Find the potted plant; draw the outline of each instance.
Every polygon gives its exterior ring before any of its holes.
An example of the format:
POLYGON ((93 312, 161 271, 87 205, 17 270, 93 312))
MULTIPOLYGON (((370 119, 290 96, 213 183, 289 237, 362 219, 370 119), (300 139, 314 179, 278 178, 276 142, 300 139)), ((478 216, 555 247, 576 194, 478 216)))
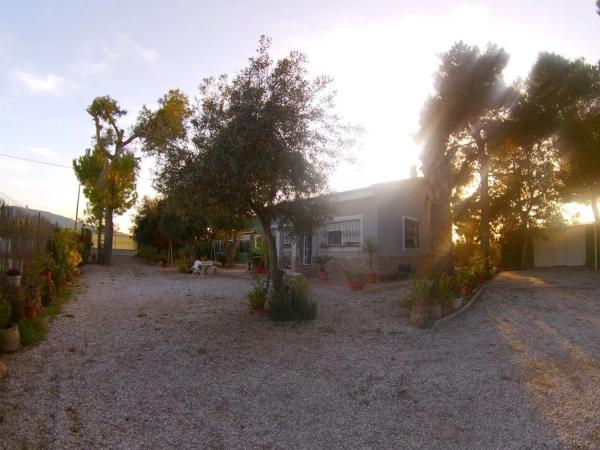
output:
POLYGON ((460 271, 459 278, 460 276, 461 294, 462 296, 467 297, 473 296, 475 292, 474 288, 475 286, 475 277, 472 271, 468 270, 460 271))
POLYGON ((415 280, 412 289, 413 306, 412 306, 409 318, 409 323, 414 326, 422 326, 426 324, 429 316, 428 311, 428 305, 432 298, 432 294, 434 287, 434 280, 426 279, 415 280))
POLYGON ((32 286, 28 286, 27 291, 26 297, 26 301, 24 307, 26 319, 35 319, 40 309, 41 303, 41 294, 39 288, 32 286))
POLYGON ((327 271, 326 270, 326 266, 333 258, 329 256, 325 255, 320 255, 322 256, 317 256, 314 258, 314 262, 315 262, 319 269, 319 279, 322 280, 327 280, 329 279, 329 275, 327 271))
POLYGON ((368 238, 365 242, 362 248, 363 252, 368 254, 369 260, 369 271, 365 275, 367 283, 373 283, 377 282, 377 274, 373 270, 373 260, 378 251, 378 248, 376 242, 372 238, 368 238))
POLYGON ((256 279, 254 283, 254 287, 247 295, 248 300, 248 304, 250 308, 250 313, 254 314, 259 317, 263 317, 267 313, 265 310, 265 304, 267 299, 268 291, 268 286, 266 282, 262 282, 260 279, 256 279))
POLYGON ((347 280, 352 291, 357 291, 363 289, 366 282, 365 279, 364 274, 361 272, 346 271, 345 274, 347 280))
POLYGON ((11 325, 11 319, 12 309, 9 302, 0 297, 0 351, 5 352, 11 352, 17 350, 20 346, 20 338, 19 329, 16 324, 11 325))
POLYGON ((22 277, 21 273, 18 269, 12 268, 6 271, 6 272, 8 284, 13 287, 19 287, 21 283, 21 279, 22 277))

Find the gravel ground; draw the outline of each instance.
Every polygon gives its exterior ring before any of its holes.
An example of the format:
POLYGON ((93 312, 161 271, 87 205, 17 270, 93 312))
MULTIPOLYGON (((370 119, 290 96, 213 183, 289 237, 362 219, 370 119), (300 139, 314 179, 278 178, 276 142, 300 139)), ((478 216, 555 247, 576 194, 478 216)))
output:
POLYGON ((409 329, 395 302, 400 292, 361 294, 321 288, 314 291, 319 304, 317 321, 301 324, 278 324, 249 315, 244 304, 249 279, 220 276, 205 280, 154 268, 130 257, 117 257, 113 268, 88 267, 75 296, 51 326, 46 340, 35 348, 4 357, 11 375, 0 384, 0 448, 113 448, 425 448, 600 448, 600 278, 589 271, 524 273, 506 273, 496 278, 470 312, 438 329, 409 329))

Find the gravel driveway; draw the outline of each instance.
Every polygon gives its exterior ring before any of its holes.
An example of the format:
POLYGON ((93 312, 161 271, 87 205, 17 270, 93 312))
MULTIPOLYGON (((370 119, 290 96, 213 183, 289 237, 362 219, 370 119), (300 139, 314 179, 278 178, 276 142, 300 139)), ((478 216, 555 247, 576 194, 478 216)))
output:
POLYGON ((75 296, 51 326, 45 341, 36 347, 4 358, 12 373, 0 386, 0 448, 113 448, 399 448, 600 448, 600 277, 587 271, 560 271, 505 273, 493 280, 480 300, 465 315, 439 328, 424 330, 408 328, 395 302, 400 292, 361 294, 321 288, 315 292, 319 305, 317 321, 303 324, 278 324, 247 314, 244 296, 250 285, 249 279, 220 276, 203 280, 186 275, 162 271, 130 257, 117 257, 112 268, 88 267, 75 296))

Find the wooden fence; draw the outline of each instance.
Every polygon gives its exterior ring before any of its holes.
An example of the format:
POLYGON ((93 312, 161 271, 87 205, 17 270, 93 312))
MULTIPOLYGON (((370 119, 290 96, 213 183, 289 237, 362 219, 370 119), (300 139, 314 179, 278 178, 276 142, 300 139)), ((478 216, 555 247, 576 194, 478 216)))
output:
POLYGON ((32 213, 26 208, 11 206, 0 203, 0 270, 3 272, 11 268, 23 271, 24 267, 35 257, 46 253, 48 240, 55 229, 54 225, 38 213, 32 213))

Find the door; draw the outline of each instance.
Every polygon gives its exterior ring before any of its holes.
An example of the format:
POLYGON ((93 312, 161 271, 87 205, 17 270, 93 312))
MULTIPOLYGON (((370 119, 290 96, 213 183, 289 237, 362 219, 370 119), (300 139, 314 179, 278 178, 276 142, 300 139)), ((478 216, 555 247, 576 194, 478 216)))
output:
POLYGON ((312 249, 312 235, 303 235, 301 241, 301 249, 300 247, 302 265, 308 266, 311 265, 312 249))

